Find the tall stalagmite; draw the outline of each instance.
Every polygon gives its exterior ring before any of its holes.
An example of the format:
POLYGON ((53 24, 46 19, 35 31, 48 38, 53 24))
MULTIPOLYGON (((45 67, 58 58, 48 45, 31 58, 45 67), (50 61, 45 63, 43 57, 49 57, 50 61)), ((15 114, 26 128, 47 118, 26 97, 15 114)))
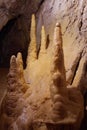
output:
POLYGON ((23 71, 23 67, 22 58, 20 53, 18 53, 17 58, 14 56, 12 56, 10 65, 10 69, 8 77, 8 88, 7 93, 2 103, 0 116, 1 130, 22 130, 20 129, 27 130, 36 130, 36 129, 40 130, 42 128, 39 128, 38 123, 40 123, 44 124, 44 130, 55 130, 60 129, 58 130, 63 130, 63 128, 67 130, 78 130, 80 126, 81 122, 83 118, 83 99, 81 93, 77 88, 73 88, 72 86, 66 86, 66 77, 64 63, 64 58, 62 44, 61 26, 57 23, 54 31, 54 35, 53 46, 48 45, 48 48, 46 48, 47 41, 46 40, 45 29, 46 28, 42 27, 41 40, 41 45, 40 50, 37 57, 36 45, 35 24, 35 18, 33 14, 32 18, 31 29, 31 44, 30 44, 27 62, 27 67, 25 71, 23 71))

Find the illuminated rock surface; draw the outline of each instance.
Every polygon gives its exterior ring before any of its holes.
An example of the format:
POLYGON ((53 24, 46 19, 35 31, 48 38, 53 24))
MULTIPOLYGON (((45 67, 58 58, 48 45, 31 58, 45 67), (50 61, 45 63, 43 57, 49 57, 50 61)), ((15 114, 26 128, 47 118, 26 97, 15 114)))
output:
MULTIPOLYGON (((61 24, 62 30, 63 44, 64 54, 66 73, 66 77, 67 83, 72 84, 79 87, 83 93, 85 93, 87 89, 87 82, 86 77, 87 73, 86 69, 87 61, 87 44, 86 46, 87 40, 87 28, 86 30, 87 24, 86 20, 87 16, 87 1, 85 0, 68 0, 70 1, 64 0, 51 0, 49 4, 49 0, 46 0, 43 4, 39 10, 37 14, 38 23, 37 27, 38 36, 39 38, 39 32, 38 30, 40 30, 42 25, 44 24, 46 30, 46 34, 49 34, 50 40, 51 42, 53 38, 53 32, 56 22, 60 22, 61 24), (81 69, 81 73, 80 71, 81 69), (82 85, 81 83, 82 81, 82 85)), ((38 41, 39 43, 39 40, 38 41)))

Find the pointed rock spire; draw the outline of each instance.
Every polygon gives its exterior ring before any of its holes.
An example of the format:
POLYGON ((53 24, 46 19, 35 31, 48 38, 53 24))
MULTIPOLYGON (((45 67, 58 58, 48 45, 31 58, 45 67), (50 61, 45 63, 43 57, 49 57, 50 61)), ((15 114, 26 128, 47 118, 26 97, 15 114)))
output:
POLYGON ((46 53, 46 35, 44 26, 42 26, 41 35, 41 45, 40 52, 40 56, 45 53, 46 53))
POLYGON ((25 93, 28 88, 27 84, 26 83, 24 78, 24 74, 23 65, 22 54, 19 52, 17 55, 16 62, 17 60, 17 71, 18 79, 18 83, 23 93, 24 92, 25 93))
POLYGON ((51 92, 52 98, 53 100, 55 96, 57 94, 62 94, 64 92, 65 94, 66 82, 65 70, 64 63, 64 58, 62 44, 62 40, 61 27, 59 23, 57 23, 54 31, 54 41, 52 55, 52 65, 51 69, 52 77, 52 83, 50 88, 51 92))
POLYGON ((33 13, 31 21, 31 26, 30 35, 31 41, 29 47, 28 56, 28 58, 27 61, 28 59, 27 63, 29 63, 29 61, 33 61, 33 60, 37 59, 36 48, 36 26, 35 15, 33 13))
POLYGON ((8 81, 8 91, 15 91, 17 86, 16 87, 17 79, 17 68, 16 57, 13 55, 11 58, 10 63, 10 67, 9 72, 7 77, 8 81))

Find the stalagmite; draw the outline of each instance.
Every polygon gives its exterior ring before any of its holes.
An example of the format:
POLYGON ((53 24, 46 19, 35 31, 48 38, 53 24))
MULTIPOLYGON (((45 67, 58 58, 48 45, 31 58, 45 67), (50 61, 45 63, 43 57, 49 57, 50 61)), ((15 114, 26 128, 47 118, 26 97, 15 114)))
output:
POLYGON ((66 85, 66 77, 65 73, 64 60, 63 51, 62 46, 62 42, 61 29, 60 24, 59 26, 57 22, 55 29, 54 36, 54 44, 53 42, 54 46, 53 44, 52 56, 53 54, 52 61, 52 66, 51 70, 52 76, 53 84, 59 88, 56 89, 61 89, 58 91, 61 91, 62 88, 62 90, 65 89, 66 85))
POLYGON ((25 93, 28 88, 28 86, 25 81, 24 76, 23 63, 22 57, 21 53, 18 53, 17 56, 16 60, 17 64, 17 69, 19 76, 17 76, 21 78, 19 78, 19 82, 22 87, 23 88, 21 88, 24 93, 25 93))
POLYGON ((3 104, 1 108, 1 110, 2 114, 0 120, 1 118, 1 128, 2 130, 6 130, 8 129, 10 130, 10 126, 13 124, 14 124, 15 120, 19 117, 23 110, 24 102, 23 94, 25 93, 29 86, 25 83, 25 81, 23 73, 23 63, 21 53, 18 53, 17 58, 14 56, 11 57, 10 64, 10 68, 8 76, 8 84, 7 93, 2 103, 3 104))
POLYGON ((18 104, 20 96, 22 95, 20 87, 18 83, 18 80, 19 76, 18 78, 17 67, 16 58, 17 57, 13 56, 11 58, 10 64, 10 68, 8 76, 8 84, 7 93, 2 103, 3 104, 1 110, 2 113, 1 118, 1 129, 5 130, 9 129, 10 125, 14 122, 15 118, 16 120, 18 115, 19 116, 21 112, 23 106, 22 104, 21 108, 19 102, 18 104))
POLYGON ((38 52, 38 57, 37 59, 36 45, 35 24, 35 18, 33 14, 32 18, 31 29, 31 40, 27 61, 27 66, 24 74, 21 52, 20 54, 19 52, 16 59, 15 55, 11 57, 10 68, 8 76, 8 88, 7 93, 3 101, 1 106, 0 117, 0 122, 1 130, 22 130, 20 129, 27 130, 34 130, 38 129, 39 130, 38 124, 42 123, 43 125, 44 123, 44 130, 63 130, 63 128, 67 130, 79 130, 79 127, 83 118, 83 109, 84 111, 83 103, 83 99, 80 91, 75 88, 66 85, 66 77, 64 63, 64 58, 62 46, 62 39, 61 28, 60 24, 57 23, 54 31, 54 38, 52 47, 48 46, 49 49, 46 48, 46 37, 44 27, 42 27, 41 40, 41 49, 39 53, 38 52))
POLYGON ((31 24, 30 34, 31 40, 28 52, 29 60, 28 62, 27 60, 27 64, 29 61, 33 61, 37 58, 36 49, 36 26, 35 19, 35 15, 32 15, 31 24))
POLYGON ((46 37, 45 30, 44 26, 42 26, 41 35, 41 43, 40 54, 38 55, 42 56, 45 52, 46 54, 46 37))
POLYGON ((14 56, 12 56, 10 62, 10 68, 8 76, 8 92, 9 90, 12 91, 16 91, 14 90, 18 88, 15 88, 18 86, 13 85, 17 83, 17 79, 18 77, 17 72, 17 68, 16 57, 14 56), (13 83, 12 81, 13 79, 13 83), (11 84, 11 82, 12 82, 12 83, 11 84))
POLYGON ((65 86, 66 88, 66 80, 65 71, 64 62, 64 58, 62 46, 62 42, 61 29, 60 24, 57 23, 55 28, 54 35, 53 51, 52 54, 53 52, 52 62, 53 60, 51 72, 52 76, 52 83, 50 88, 53 101, 55 104, 54 110, 55 112, 55 122, 58 118, 59 119, 65 115, 63 112, 65 108, 63 108, 63 104, 61 102, 62 98, 64 100, 62 96, 64 95, 66 99, 67 95, 67 92, 65 86), (58 99, 58 104, 57 102, 58 99))
POLYGON ((53 125, 50 121, 50 123, 47 123, 48 129, 51 130, 57 129, 62 130, 62 126, 65 128, 63 129, 69 130, 72 126, 72 130, 78 130, 81 122, 81 118, 83 118, 83 99, 79 90, 75 89, 71 86, 67 87, 66 84, 65 68, 64 65, 64 57, 62 47, 62 41, 61 32, 61 28, 59 24, 56 24, 55 30, 54 33, 54 37, 53 54, 53 62, 51 70, 52 78, 52 83, 50 87, 51 93, 51 97, 53 101, 53 112, 50 113, 52 113, 53 125), (67 125, 64 125, 65 124, 67 125))

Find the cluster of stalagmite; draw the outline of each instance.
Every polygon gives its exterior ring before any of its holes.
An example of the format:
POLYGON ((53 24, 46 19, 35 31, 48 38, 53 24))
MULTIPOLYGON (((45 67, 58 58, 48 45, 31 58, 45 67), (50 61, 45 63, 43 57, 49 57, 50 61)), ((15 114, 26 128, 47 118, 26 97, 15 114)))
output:
POLYGON ((28 130, 32 130, 30 129, 36 130, 36 128, 34 124, 38 124, 40 122, 44 123, 45 127, 44 126, 44 130, 55 130, 56 129, 63 130, 64 127, 67 130, 78 130, 80 126, 83 116, 83 100, 82 96, 80 92, 77 88, 73 88, 72 86, 66 86, 66 77, 64 63, 64 58, 62 46, 62 41, 61 28, 60 24, 57 23, 54 31, 54 36, 53 45, 46 48, 46 36, 44 27, 42 27, 41 38, 41 45, 40 50, 37 57, 36 45, 35 22, 35 18, 33 14, 32 18, 31 27, 31 41, 29 49, 27 63, 27 67, 24 74, 23 67, 23 65, 22 58, 20 53, 18 53, 17 58, 14 56, 11 57, 10 70, 8 76, 8 86, 7 93, 2 103, 1 110, 0 123, 1 121, 1 130, 22 130, 20 129, 28 130))
POLYGON ((28 87, 26 84, 24 77, 24 73, 23 66, 22 56, 21 53, 18 53, 17 58, 14 56, 11 57, 11 62, 10 60, 11 64, 10 62, 10 68, 8 76, 8 86, 9 84, 8 89, 10 91, 20 91, 21 89, 21 92, 25 93, 28 87), (13 84, 13 88, 12 86, 13 84))
POLYGON ((54 105, 53 109, 55 114, 54 115, 54 120, 57 121, 57 119, 61 120, 59 119, 64 118, 66 111, 64 107, 64 105, 65 104, 61 103, 62 98, 64 101, 63 96, 64 94, 66 98, 68 95, 68 94, 66 90, 66 78, 65 71, 64 62, 64 58, 62 46, 62 37, 60 24, 57 23, 55 28, 54 35, 54 42, 52 54, 53 54, 52 59, 52 66, 51 70, 52 78, 52 83, 50 87, 52 100, 53 100, 54 105), (62 112, 65 111, 64 113, 62 112))
POLYGON ((24 77, 23 64, 22 57, 21 53, 18 53, 17 58, 14 56, 12 56, 10 62, 10 66, 9 73, 7 77, 8 86, 6 95, 4 99, 3 100, 1 108, 1 118, 0 116, 1 123, 0 121, 1 128, 2 130, 6 130, 8 129, 10 130, 10 127, 15 121, 22 112, 23 111, 24 101, 23 96, 26 91, 27 91, 28 87, 28 86, 25 81, 24 77))
MULTIPOLYGON (((59 125, 59 122, 62 122, 62 124, 73 124, 73 126, 71 125, 70 127, 64 126, 66 129, 67 130, 72 126, 72 129, 79 129, 79 126, 83 117, 83 98, 78 88, 74 88, 73 86, 67 86, 66 79, 65 69, 64 62, 64 57, 62 43, 62 39, 61 28, 60 24, 57 23, 55 28, 54 35, 54 42, 52 54, 53 55, 52 60, 52 66, 51 71, 52 79, 52 83, 50 87, 52 99, 53 101, 53 110, 52 117, 53 121, 58 123, 59 125), (76 122, 77 124, 77 125, 75 124, 76 122)), ((57 126, 56 129, 59 128, 61 129, 61 126, 57 126)))

